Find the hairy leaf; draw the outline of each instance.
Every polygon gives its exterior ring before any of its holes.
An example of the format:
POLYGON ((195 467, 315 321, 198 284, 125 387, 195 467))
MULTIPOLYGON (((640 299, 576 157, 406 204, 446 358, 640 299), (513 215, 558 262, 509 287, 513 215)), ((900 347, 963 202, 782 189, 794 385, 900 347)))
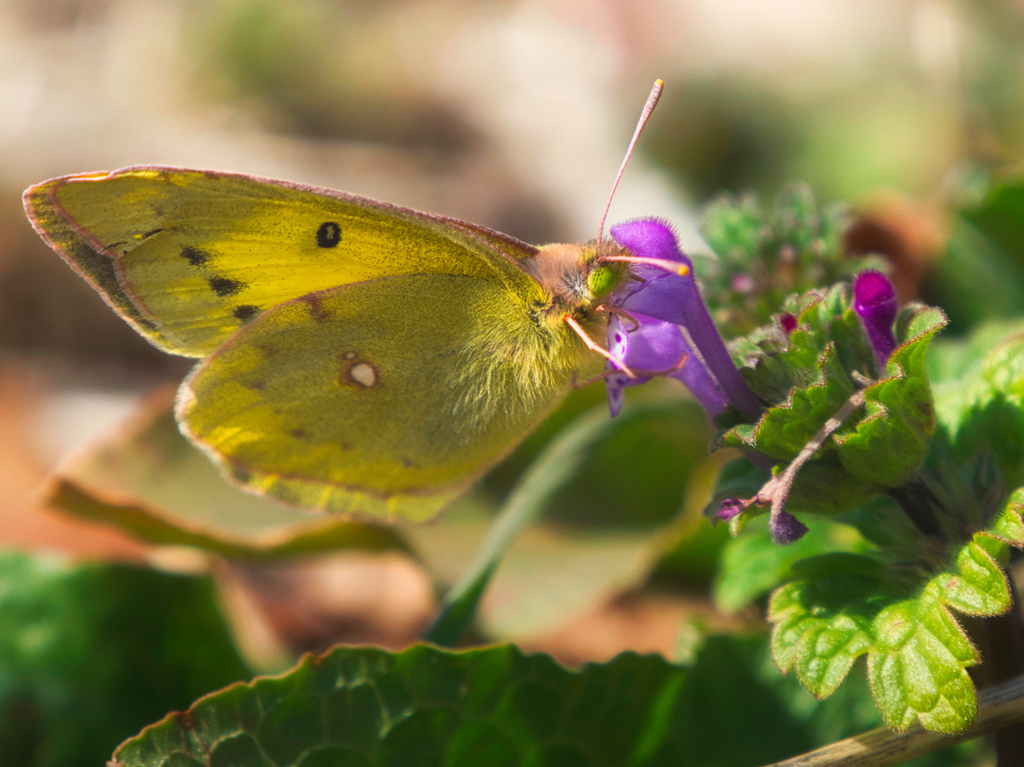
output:
POLYGON ((612 766, 682 767, 712 764, 735 767, 780 759, 873 725, 872 712, 864 710, 865 692, 852 686, 846 698, 808 706, 795 685, 769 665, 761 641, 711 638, 686 670, 655 656, 621 655, 606 664, 590 664, 571 672, 544 655, 527 655, 508 645, 457 652, 421 645, 394 654, 374 648, 338 648, 316 657, 309 656, 288 674, 232 687, 198 701, 189 711, 166 718, 120 746, 114 756, 122 767, 219 767, 229 765, 288 767, 366 766, 467 767, 484 764, 512 767, 612 766), (742 723, 744 737, 736 738, 737 721, 742 723))
POLYGON ((868 673, 875 699, 887 723, 897 731, 905 731, 917 718, 925 728, 938 732, 955 733, 964 730, 974 722, 977 704, 974 686, 965 669, 978 662, 980 657, 964 631, 943 604, 941 590, 934 580, 918 598, 904 601, 883 609, 874 620, 872 629, 875 639, 868 661, 868 673))
POLYGON ((911 479, 925 458, 935 426, 935 417, 931 391, 925 367, 925 355, 932 339, 945 323, 945 318, 939 310, 920 307, 904 313, 906 339, 891 357, 886 377, 866 388, 866 415, 848 432, 834 437, 840 459, 849 472, 859 479, 887 487, 898 487, 911 479))

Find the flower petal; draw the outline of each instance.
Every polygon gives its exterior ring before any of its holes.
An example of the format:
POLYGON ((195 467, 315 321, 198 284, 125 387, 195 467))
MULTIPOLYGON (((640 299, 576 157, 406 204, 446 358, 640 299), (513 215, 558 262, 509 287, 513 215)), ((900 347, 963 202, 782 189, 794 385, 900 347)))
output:
MULTIPOLYGON (((625 373, 617 372, 609 373, 605 378, 605 382, 608 399, 610 414, 613 418, 620 413, 624 405, 624 389, 637 384, 640 380, 629 378, 625 373)), ((645 378, 644 381, 649 380, 645 378)))
POLYGON ((698 357, 694 353, 689 353, 681 368, 670 376, 683 383, 712 419, 725 410, 728 405, 728 398, 718 382, 712 377, 698 357))
POLYGON ((728 521, 743 513, 750 504, 742 499, 732 499, 724 499, 721 503, 719 511, 716 513, 714 521, 728 521))
POLYGON ((728 398, 746 420, 753 421, 759 417, 763 407, 747 386, 732 360, 703 302, 693 275, 692 263, 680 249, 674 232, 668 224, 655 218, 636 220, 617 225, 611 229, 612 237, 636 256, 686 263, 690 268, 689 274, 681 276, 651 266, 635 267, 631 272, 645 281, 640 283, 627 283, 627 288, 615 295, 620 307, 627 311, 685 327, 693 343, 712 377, 718 381, 728 398))
MULTIPOLYGON (((682 382, 712 419, 727 407, 727 397, 719 384, 705 368, 698 356, 691 351, 680 328, 676 325, 641 315, 630 315, 637 325, 627 332, 621 318, 613 315, 608 327, 608 349, 635 371, 651 374, 662 374, 682 382)), ((610 361, 607 368, 606 386, 613 415, 618 413, 622 405, 622 389, 649 381, 651 375, 640 375, 634 380, 623 374, 613 372, 618 368, 610 361)))
MULTIPOLYGON (((679 326, 642 315, 631 315, 637 324, 628 334, 628 346, 624 360, 631 369, 667 375, 677 370, 689 351, 679 326)), ((609 328, 609 337, 614 344, 614 334, 610 323, 609 328)))
MULTIPOLYGON (((605 382, 611 416, 616 417, 624 405, 624 389, 650 380, 650 376, 640 376, 633 378, 622 372, 618 372, 619 366, 610 359, 606 367, 605 382)), ((620 318, 613 314, 608 323, 608 348, 610 353, 630 367, 635 367, 630 355, 634 347, 631 333, 626 330, 620 318)))

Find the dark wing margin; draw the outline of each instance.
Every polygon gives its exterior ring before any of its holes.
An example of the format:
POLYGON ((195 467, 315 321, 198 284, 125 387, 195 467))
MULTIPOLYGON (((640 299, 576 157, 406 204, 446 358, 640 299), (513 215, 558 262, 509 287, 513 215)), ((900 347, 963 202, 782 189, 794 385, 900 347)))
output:
MULTIPOLYGON (((95 289, 109 306, 122 316, 144 336, 161 336, 159 326, 143 315, 131 300, 118 279, 114 259, 104 252, 93 247, 81 231, 68 218, 53 198, 53 192, 68 176, 42 182, 27 189, 23 195, 23 203, 28 219, 37 233, 72 269, 95 289)), ((100 178, 108 175, 105 171, 73 176, 77 178, 95 177, 100 178)))

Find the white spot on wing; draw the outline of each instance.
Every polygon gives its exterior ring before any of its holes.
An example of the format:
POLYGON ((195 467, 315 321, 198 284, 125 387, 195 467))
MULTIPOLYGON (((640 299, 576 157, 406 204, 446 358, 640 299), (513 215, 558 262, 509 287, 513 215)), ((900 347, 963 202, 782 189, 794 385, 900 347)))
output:
POLYGON ((371 365, 365 362, 361 362, 352 366, 348 372, 350 378, 355 382, 367 388, 374 386, 377 381, 377 374, 375 368, 371 365))

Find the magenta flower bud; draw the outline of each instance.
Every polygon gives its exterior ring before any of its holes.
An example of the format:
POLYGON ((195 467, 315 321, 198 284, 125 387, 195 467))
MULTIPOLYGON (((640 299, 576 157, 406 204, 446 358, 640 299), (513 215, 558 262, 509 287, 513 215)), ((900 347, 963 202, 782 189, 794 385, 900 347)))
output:
POLYGON ((798 540, 808 532, 808 528, 794 516, 785 510, 782 510, 772 516, 769 523, 770 532, 773 540, 781 544, 789 544, 798 540))
POLYGON ((860 318, 880 366, 884 370, 891 355, 897 346, 893 331, 893 327, 898 311, 898 304, 895 289, 887 277, 879 272, 869 271, 857 275, 854 282, 854 309, 860 318))

